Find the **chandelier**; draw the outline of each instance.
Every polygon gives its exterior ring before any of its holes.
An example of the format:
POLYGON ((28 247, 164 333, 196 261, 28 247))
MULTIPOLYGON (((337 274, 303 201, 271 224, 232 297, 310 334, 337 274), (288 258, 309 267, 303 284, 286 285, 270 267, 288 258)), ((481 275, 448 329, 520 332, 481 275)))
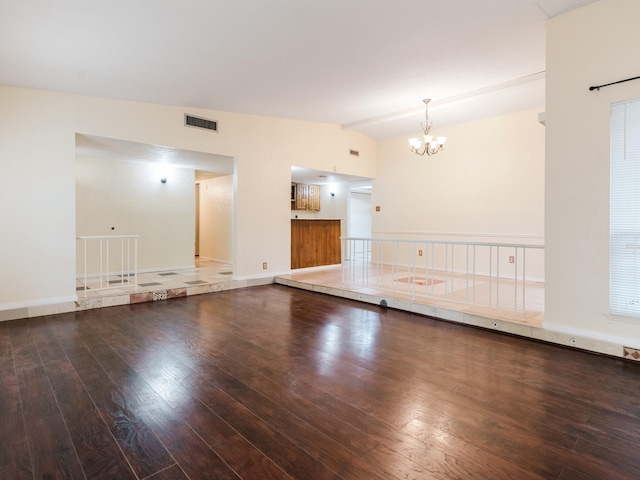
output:
POLYGON ((425 107, 425 123, 421 125, 423 132, 423 139, 413 138, 409 139, 409 143, 411 147, 411 151, 416 154, 422 156, 426 154, 428 156, 434 155, 442 150, 447 139, 445 136, 434 136, 429 133, 432 125, 429 121, 428 110, 428 105, 431 99, 424 99, 425 107))

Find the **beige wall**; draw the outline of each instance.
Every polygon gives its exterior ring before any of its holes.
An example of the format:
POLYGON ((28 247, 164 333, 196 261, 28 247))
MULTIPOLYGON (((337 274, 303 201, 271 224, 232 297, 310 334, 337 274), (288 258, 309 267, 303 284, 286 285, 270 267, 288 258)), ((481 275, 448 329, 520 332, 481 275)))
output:
MULTIPOLYGON (((157 164, 138 163, 91 158, 78 156, 76 160, 76 235, 139 235, 138 256, 138 267, 141 272, 194 267, 194 237, 195 233, 194 204, 194 169, 163 167, 168 181, 164 184, 160 182, 160 175, 157 164)), ((89 273, 99 272, 98 255, 88 258, 89 273)), ((119 256, 117 250, 111 257, 111 271, 120 271, 119 256)), ((82 252, 78 250, 77 273, 84 272, 82 252)))
POLYGON ((200 250, 199 254, 201 259, 208 259, 231 263, 233 250, 232 245, 233 187, 233 176, 225 176, 200 181, 200 240, 199 244, 200 250))
POLYGON ((640 3, 635 0, 602 0, 586 7, 550 20, 548 24, 547 45, 547 88, 546 113, 547 135, 546 168, 546 297, 545 328, 619 342, 632 346, 640 347, 640 322, 609 315, 609 125, 611 103, 640 98, 640 81, 629 82, 593 92, 588 91, 589 85, 607 83, 638 75, 637 48, 640 43, 640 31, 637 20, 640 16, 640 3))
POLYGON ((0 161, 2 165, 0 216, 3 220, 1 268, 4 287, 0 289, 0 310, 67 301, 75 297, 75 134, 80 133, 231 156, 235 164, 234 207, 235 276, 242 278, 288 272, 290 264, 290 174, 292 165, 375 178, 376 142, 359 134, 346 131, 335 125, 113 100, 0 86, 0 161), (218 120, 220 132, 214 133, 184 127, 184 112, 218 120), (356 159, 349 155, 349 149, 360 150, 360 156, 356 159), (264 273, 261 265, 267 261, 270 269, 264 273))
POLYGON ((380 236, 436 233, 439 237, 460 234, 474 238, 478 234, 495 236, 498 240, 521 239, 541 241, 544 234, 544 153, 545 129, 537 120, 537 114, 541 108, 443 128, 436 134, 446 134, 449 139, 444 151, 432 157, 420 157, 410 152, 406 135, 379 143, 378 177, 374 182, 372 203, 381 207, 381 211, 373 214, 373 232, 380 236))

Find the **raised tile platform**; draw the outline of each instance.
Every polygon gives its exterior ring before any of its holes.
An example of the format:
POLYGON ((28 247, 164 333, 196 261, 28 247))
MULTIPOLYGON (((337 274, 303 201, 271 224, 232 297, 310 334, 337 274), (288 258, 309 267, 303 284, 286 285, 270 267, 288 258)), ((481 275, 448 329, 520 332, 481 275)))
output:
POLYGON ((273 277, 246 280, 234 280, 231 276, 231 265, 224 263, 204 260, 197 262, 197 266, 193 268, 144 273, 139 274, 136 283, 133 277, 125 277, 125 281, 115 279, 101 285, 97 279, 89 279, 86 286, 80 278, 76 286, 77 299, 41 305, 31 306, 10 310, 0 311, 0 321, 34 317, 100 308, 176 298, 273 283, 273 277))
POLYGON ((596 353, 640 361, 640 354, 636 358, 626 353, 623 345, 587 337, 549 330, 543 327, 544 317, 544 284, 539 284, 537 292, 532 290, 531 308, 524 312, 519 312, 479 305, 469 305, 440 298, 415 297, 405 293, 351 285, 342 283, 342 274, 340 265, 327 268, 313 269, 302 269, 291 274, 276 276, 275 283, 288 286, 378 305, 385 304, 389 307, 424 315, 444 320, 487 329, 596 353), (541 297, 536 300, 535 295, 541 297))

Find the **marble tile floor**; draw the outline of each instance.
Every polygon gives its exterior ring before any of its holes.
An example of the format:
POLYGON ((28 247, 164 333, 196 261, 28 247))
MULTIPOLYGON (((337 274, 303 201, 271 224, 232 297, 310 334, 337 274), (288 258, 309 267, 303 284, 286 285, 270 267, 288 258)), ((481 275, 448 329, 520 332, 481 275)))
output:
POLYGON ((180 269, 139 274, 136 282, 134 277, 122 279, 116 276, 108 279, 108 287, 105 278, 101 285, 99 279, 88 279, 85 289, 84 278, 76 279, 76 299, 0 311, 0 321, 28 318, 78 311, 191 296, 273 283, 273 277, 261 277, 253 279, 234 279, 232 273, 232 265, 224 263, 204 260, 196 260, 194 268, 180 269))
POLYGON ((143 273, 138 274, 137 283, 134 276, 122 276, 116 275, 109 278, 108 286, 106 279, 89 278, 86 283, 86 291, 84 279, 79 277, 76 282, 76 291, 79 299, 109 297, 121 295, 178 289, 201 285, 212 285, 230 282, 232 274, 232 268, 230 264, 208 260, 202 260, 196 259, 195 268, 143 273))

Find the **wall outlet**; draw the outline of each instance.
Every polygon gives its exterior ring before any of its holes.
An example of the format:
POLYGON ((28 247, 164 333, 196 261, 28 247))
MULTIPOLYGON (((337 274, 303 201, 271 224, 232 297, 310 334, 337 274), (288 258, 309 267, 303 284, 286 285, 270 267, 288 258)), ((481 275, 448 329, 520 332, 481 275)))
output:
POLYGON ((376 206, 375 209, 376 212, 380 212, 381 211, 381 207, 380 206, 376 206))
POLYGON ((263 270, 266 270, 267 268, 267 262, 263 262, 262 265, 263 270))
POLYGON ((509 256, 509 263, 511 264, 515 263, 515 257, 513 256, 509 256))
POLYGON ((418 256, 423 256, 423 251, 424 250, 420 249, 418 251, 418 256))

